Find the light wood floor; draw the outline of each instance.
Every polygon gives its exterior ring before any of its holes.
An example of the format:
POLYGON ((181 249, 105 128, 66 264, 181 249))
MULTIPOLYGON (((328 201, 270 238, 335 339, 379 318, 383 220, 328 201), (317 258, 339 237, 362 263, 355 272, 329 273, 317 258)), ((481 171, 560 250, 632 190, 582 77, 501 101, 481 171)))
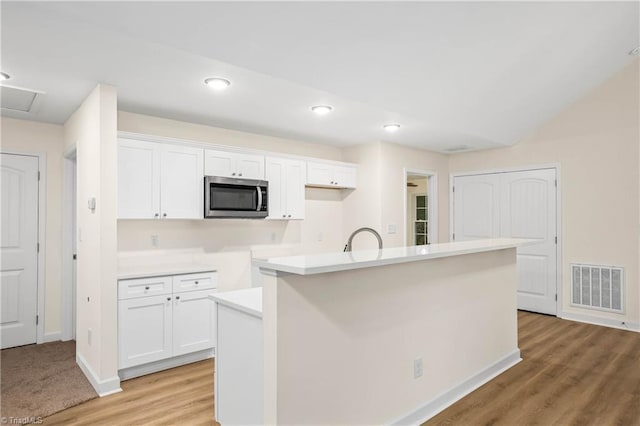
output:
MULTIPOLYGON (((519 345, 522 352, 523 361, 430 420, 426 425, 503 425, 507 426, 548 425, 640 426, 640 334, 626 331, 561 320, 556 318, 519 311, 519 345)), ((43 424, 50 425, 170 425, 213 425, 213 361, 209 360, 123 382, 121 393, 90 401, 46 418, 43 424)))

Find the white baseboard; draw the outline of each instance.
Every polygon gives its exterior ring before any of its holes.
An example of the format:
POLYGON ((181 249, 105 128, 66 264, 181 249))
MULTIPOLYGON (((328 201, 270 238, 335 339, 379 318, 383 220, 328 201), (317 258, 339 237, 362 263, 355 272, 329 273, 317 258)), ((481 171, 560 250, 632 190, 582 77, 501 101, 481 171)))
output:
POLYGON ((166 359, 141 365, 127 368, 119 370, 118 373, 121 380, 126 380, 137 377, 180 366, 214 357, 214 349, 206 349, 204 350, 166 359))
POLYGON ((43 337, 43 343, 53 342, 56 341, 60 341, 61 339, 61 332, 57 331, 59 332, 53 332, 45 333, 43 337))
POLYGON ((116 376, 102 381, 94 372, 81 354, 76 353, 76 361, 80 368, 83 372, 100 397, 106 396, 112 394, 122 391, 120 387, 120 378, 116 376))
POLYGON ((632 331, 640 332, 640 324, 626 321, 622 324, 623 320, 619 320, 575 313, 565 312, 564 311, 558 316, 563 319, 575 321, 597 325, 615 328, 632 331))
POLYGON ((423 423, 478 388, 521 361, 520 352, 519 348, 455 386, 444 392, 410 412, 388 423, 392 425, 417 425, 423 423))

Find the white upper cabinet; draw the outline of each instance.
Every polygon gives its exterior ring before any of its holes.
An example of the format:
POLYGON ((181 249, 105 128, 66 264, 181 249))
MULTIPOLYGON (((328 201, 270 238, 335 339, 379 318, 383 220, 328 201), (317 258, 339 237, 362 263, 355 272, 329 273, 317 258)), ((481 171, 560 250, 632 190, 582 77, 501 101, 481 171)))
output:
POLYGON ((265 159, 263 155, 247 154, 213 150, 205 150, 205 157, 204 172, 206 176, 217 176, 239 178, 254 179, 265 180, 265 159))
POLYGON ((203 218, 204 186, 203 161, 203 150, 200 149, 166 144, 162 145, 161 156, 161 198, 161 210, 162 218, 182 219, 203 218))
POLYGON ((160 152, 156 143, 120 139, 118 150, 118 218, 153 218, 160 213, 160 152))
POLYGON ((125 219, 171 218, 178 219, 196 219, 203 218, 203 178, 203 150, 184 146, 120 139, 118 155, 118 218, 125 219))
POLYGON ((339 165, 331 163, 313 162, 307 162, 307 185, 310 186, 331 187, 340 188, 356 188, 356 166, 344 165, 339 165))
POLYGON ((304 219, 306 166, 305 161, 273 157, 266 157, 266 177, 269 183, 268 201, 269 205, 269 214, 268 219, 292 220, 293 219, 304 219))

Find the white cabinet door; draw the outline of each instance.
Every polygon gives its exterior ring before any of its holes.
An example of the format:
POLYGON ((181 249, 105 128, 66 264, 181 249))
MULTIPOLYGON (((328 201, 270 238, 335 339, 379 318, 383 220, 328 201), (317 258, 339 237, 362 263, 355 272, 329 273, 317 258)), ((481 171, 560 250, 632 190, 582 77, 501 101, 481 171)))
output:
POLYGON ((204 218, 203 207, 204 180, 203 163, 203 150, 200 149, 167 144, 162 146, 161 157, 161 217, 171 219, 200 219, 204 218))
POLYGON ((217 176, 237 178, 257 179, 261 180, 265 178, 265 160, 264 156, 251 154, 242 154, 223 151, 209 150, 205 150, 204 174, 207 176, 217 176))
POLYGON ((236 154, 236 165, 237 177, 252 179, 265 180, 265 157, 260 155, 244 154, 236 154))
POLYGON ((118 335, 119 357, 119 369, 130 367, 167 358, 172 355, 172 295, 163 295, 123 300, 118 302, 118 335))
POLYGON ((269 185, 268 190, 268 208, 269 214, 268 219, 286 219, 286 196, 285 177, 286 160, 281 158, 267 157, 266 162, 266 179, 269 185))
POLYGON ((306 184, 313 186, 326 186, 338 188, 356 188, 356 172, 357 170, 355 166, 331 164, 332 163, 307 162, 307 177, 306 184))
POLYGON ((334 171, 333 175, 334 185, 343 188, 356 188, 356 168, 349 166, 334 166, 334 171))
POLYGON ((266 158, 266 176, 269 183, 269 219, 278 219, 282 220, 299 219, 304 219, 305 191, 306 165, 304 161, 272 157, 266 158))
POLYGON ((312 185, 318 185, 329 186, 333 185, 333 169, 332 165, 325 163, 307 162, 307 184, 312 185))
POLYGON ((207 297, 214 291, 212 290, 202 290, 198 291, 184 292, 174 294, 173 307, 173 356, 181 355, 192 352, 211 348, 215 346, 215 320, 214 311, 215 303, 207 297))
POLYGON ((284 164, 286 165, 285 172, 286 170, 284 185, 286 189, 286 209, 287 219, 304 219, 305 211, 305 191, 306 165, 303 161, 293 160, 289 160, 284 164))
POLYGON ((160 213, 160 153, 158 149, 158 144, 132 140, 120 139, 118 150, 118 217, 125 219, 142 219, 158 217, 160 213))
POLYGON ((205 150, 204 169, 204 175, 209 176, 236 177, 236 166, 235 157, 233 153, 223 151, 205 150))

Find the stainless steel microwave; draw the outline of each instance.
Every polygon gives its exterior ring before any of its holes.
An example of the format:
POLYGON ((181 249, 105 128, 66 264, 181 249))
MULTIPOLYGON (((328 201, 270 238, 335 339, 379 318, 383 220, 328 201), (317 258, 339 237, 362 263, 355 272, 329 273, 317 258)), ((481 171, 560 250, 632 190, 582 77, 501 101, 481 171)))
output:
POLYGON ((261 180, 242 179, 213 176, 205 176, 204 201, 204 218, 264 218, 268 216, 268 182, 261 180))

